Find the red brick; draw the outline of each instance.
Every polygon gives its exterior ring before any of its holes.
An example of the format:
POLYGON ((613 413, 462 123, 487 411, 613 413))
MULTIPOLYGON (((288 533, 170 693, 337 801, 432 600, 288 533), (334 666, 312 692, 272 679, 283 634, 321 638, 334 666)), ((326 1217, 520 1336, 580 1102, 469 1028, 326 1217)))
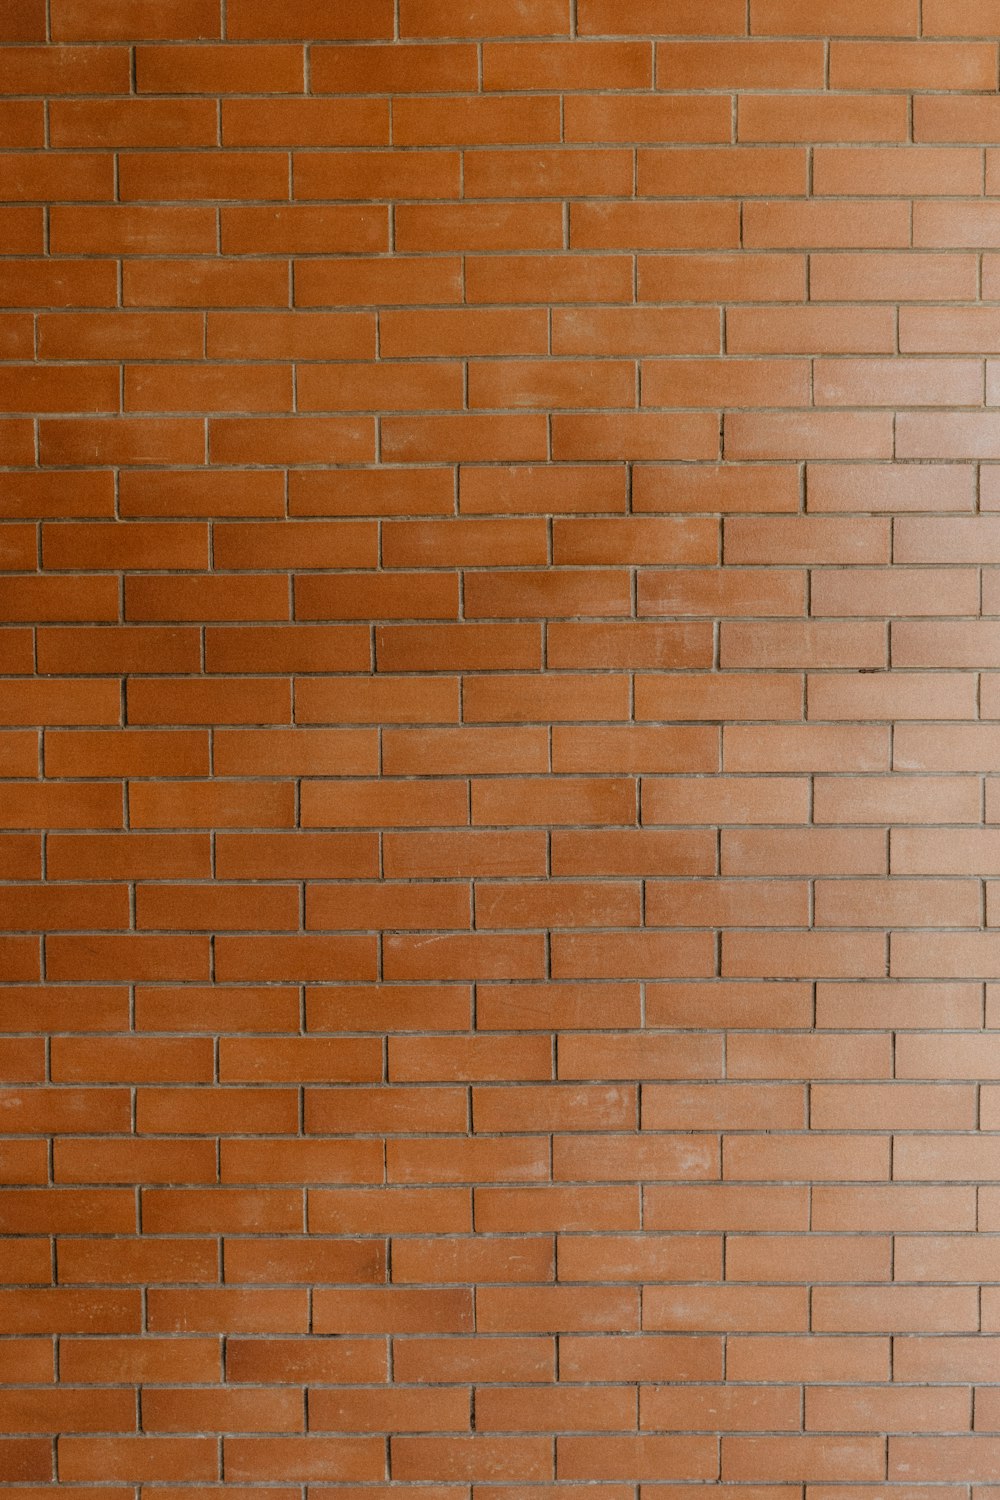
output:
MULTIPOLYGON (((817 306, 793 307, 771 309, 735 308, 727 313, 727 352, 738 354, 843 354, 890 354, 894 351, 895 337, 894 318, 888 310, 817 306)), ((782 300, 780 296, 773 296, 770 300, 782 300)))
MULTIPOLYGON (((902 300, 923 301, 945 300, 960 301, 973 295, 975 265, 971 256, 925 254, 916 261, 903 254, 888 253, 876 259, 870 254, 814 255, 811 262, 811 293, 817 300, 826 301, 855 298, 863 302, 902 300)), ((908 331, 911 316, 919 323, 920 310, 908 308, 901 319, 908 331)), ((900 341, 904 349, 908 346, 909 332, 900 341)))
POLYGON ((125 263, 123 270, 123 298, 126 307, 240 307, 257 305, 283 308, 288 306, 288 265, 280 261, 264 259, 220 260, 177 259, 148 261, 142 259, 125 263))
POLYGON ((792 1389, 704 1387, 673 1391, 653 1387, 643 1391, 640 1398, 640 1424, 643 1428, 713 1430, 719 1427, 725 1432, 748 1431, 764 1428, 771 1430, 797 1430, 799 1422, 797 1393, 792 1389), (716 1414, 719 1421, 710 1420, 716 1414))
MULTIPOLYGON (((621 149, 570 151, 559 148, 545 150, 517 148, 510 150, 486 150, 467 155, 464 170, 465 195, 470 198, 493 198, 512 192, 529 199, 554 197, 561 193, 571 197, 630 194, 632 181, 631 154, 621 149)), ((414 197, 412 186, 407 191, 414 197)))
POLYGON ((466 268, 466 289, 469 302, 474 304, 503 302, 512 283, 516 278, 520 302, 528 303, 625 303, 632 300, 632 260, 625 254, 589 255, 584 266, 573 255, 507 256, 496 254, 469 257, 466 268))
POLYGON ((227 1341, 226 1372, 230 1381, 259 1383, 264 1374, 270 1379, 277 1374, 288 1380, 336 1381, 342 1379, 382 1381, 386 1371, 386 1342, 373 1339, 348 1339, 276 1338, 260 1339, 235 1337, 227 1341))
POLYGON ((524 143, 554 143, 560 139, 558 100, 538 96, 492 98, 472 95, 453 99, 441 98, 429 99, 402 97, 393 109, 393 141, 399 146, 446 145, 510 145, 524 143))
POLYGON ((820 94, 772 95, 751 93, 741 98, 737 136, 740 142, 901 142, 907 138, 907 114, 902 97, 876 94, 858 95, 852 98, 820 94))
MULTIPOLYGON (((730 668, 821 668, 850 667, 870 670, 887 666, 884 627, 877 623, 844 625, 834 622, 795 622, 742 624, 738 622, 722 622, 720 641, 720 665, 730 668)), ((814 713, 811 698, 808 703, 809 717, 831 717, 835 715, 814 713)), ((818 674, 807 679, 808 688, 817 685, 820 680, 818 674)), ((868 716, 859 713, 848 717, 861 718, 868 716)), ((775 714, 761 714, 760 717, 779 717, 775 714)))
POLYGON ((104 420, 96 419, 46 419, 40 425, 39 450, 42 464, 66 467, 86 462, 116 465, 196 464, 204 460, 204 422, 194 418, 129 418, 104 420))
MULTIPOLYGON (((724 457, 738 459, 786 459, 803 456, 812 459, 851 458, 856 457, 887 458, 892 456, 892 429, 890 416, 874 412, 842 414, 833 413, 762 415, 736 412, 727 414, 725 421, 724 457)), ((900 448, 900 456, 923 456, 915 454, 908 455, 900 448)))
POLYGON ((744 240, 749 247, 766 249, 825 248, 885 248, 906 246, 909 239, 910 206, 900 199, 875 205, 863 201, 856 204, 846 200, 833 204, 821 201, 789 202, 780 201, 749 202, 744 208, 744 240))
POLYGON ((884 1439, 875 1437, 827 1438, 813 1436, 783 1437, 726 1437, 723 1442, 722 1473, 724 1479, 745 1480, 766 1477, 777 1480, 858 1480, 879 1481, 884 1465, 884 1439))
POLYGON ((136 52, 136 79, 139 92, 159 94, 208 94, 285 92, 296 93, 302 89, 304 76, 302 48, 292 46, 254 47, 139 46, 136 52))
POLYGON ((442 1478, 452 1480, 477 1481, 494 1478, 532 1480, 552 1478, 552 1444, 544 1438, 493 1437, 477 1435, 461 1438, 392 1437, 393 1471, 405 1479, 442 1478))
MULTIPOLYGON (((829 35, 892 36, 917 36, 918 11, 912 0, 884 0, 872 6, 861 5, 858 0, 838 0, 824 17, 829 35)), ((757 33, 787 35, 813 35, 814 16, 803 0, 752 0, 751 12, 752 30, 757 33)))
MULTIPOLYGON (((122 516, 207 516, 250 515, 273 516, 281 512, 284 502, 282 476, 274 472, 260 471, 252 475, 244 471, 215 470, 211 472, 185 471, 138 475, 132 472, 120 474, 120 504, 122 516)), ((208 580, 202 579, 202 586, 207 592, 208 580)))
POLYGON ((557 1441, 557 1471, 560 1477, 591 1480, 627 1477, 634 1480, 715 1478, 717 1471, 717 1444, 714 1438, 695 1436, 645 1436, 608 1438, 560 1436, 557 1441))
POLYGON ((0 34, 5 42, 19 42, 42 41, 46 40, 46 14, 44 6, 36 1, 25 5, 5 5, 3 10, 0 34))

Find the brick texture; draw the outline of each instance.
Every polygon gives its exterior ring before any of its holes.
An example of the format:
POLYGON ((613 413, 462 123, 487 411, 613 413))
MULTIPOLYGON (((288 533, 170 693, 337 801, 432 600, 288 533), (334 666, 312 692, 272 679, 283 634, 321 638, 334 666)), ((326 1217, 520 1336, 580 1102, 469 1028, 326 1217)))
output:
POLYGON ((983 0, 0 0, 0 1485, 16 1500, 65 1488, 87 1500, 390 1500, 696 1500, 991 1500, 1000 1478, 1000 3, 983 0))

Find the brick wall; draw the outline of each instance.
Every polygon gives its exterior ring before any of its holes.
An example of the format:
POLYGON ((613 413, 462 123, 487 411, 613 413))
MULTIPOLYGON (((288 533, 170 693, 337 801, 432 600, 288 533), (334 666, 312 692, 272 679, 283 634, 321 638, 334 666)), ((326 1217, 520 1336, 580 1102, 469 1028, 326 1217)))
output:
POLYGON ((12 1500, 35 1500, 54 1482, 85 1500, 251 1500, 695 1500, 709 1484, 737 1500, 988 1500, 1000 1479, 1000 990, 1000 579, 1000 3, 974 0, 220 0, 0 0, 0 518, 0 1231, 0 1478, 12 1500))

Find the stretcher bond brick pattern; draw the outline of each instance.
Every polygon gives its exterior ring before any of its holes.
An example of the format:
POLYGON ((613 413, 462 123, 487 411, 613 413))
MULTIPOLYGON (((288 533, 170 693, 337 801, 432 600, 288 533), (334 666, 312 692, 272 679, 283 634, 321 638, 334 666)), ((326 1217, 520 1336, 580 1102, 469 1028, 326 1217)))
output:
POLYGON ((997 1500, 1000 1489, 1000 9, 999 0, 0 0, 0 1485, 17 1500, 528 1500, 997 1500))

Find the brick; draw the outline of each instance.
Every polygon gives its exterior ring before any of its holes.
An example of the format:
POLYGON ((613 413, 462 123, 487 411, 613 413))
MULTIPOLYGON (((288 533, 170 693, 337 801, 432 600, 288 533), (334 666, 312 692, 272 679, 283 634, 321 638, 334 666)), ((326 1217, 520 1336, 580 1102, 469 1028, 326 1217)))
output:
POLYGON ((890 1342, 885 1338, 859 1337, 848 1340, 819 1335, 804 1337, 752 1337, 736 1338, 731 1341, 731 1378, 735 1380, 798 1379, 809 1381, 875 1381, 888 1379, 890 1342))
POLYGON ((331 306, 336 307, 367 306, 371 295, 376 292, 381 303, 404 305, 461 301, 461 260, 456 257, 429 257, 419 260, 402 259, 390 262, 360 257, 351 260, 333 258, 298 262, 295 268, 295 304, 297 308, 331 306))
POLYGON ((307 98, 303 99, 272 97, 263 108, 258 101, 239 98, 225 98, 222 105, 221 136, 223 145, 262 147, 301 145, 306 146, 369 146, 388 144, 389 122, 385 103, 375 99, 367 100, 307 98))
MULTIPOLYGON (((830 142, 837 141, 883 143, 904 141, 907 137, 907 121, 903 98, 888 95, 860 94, 850 99, 819 94, 797 96, 757 94, 749 94, 741 98, 737 137, 740 142, 830 142)), ((927 139, 927 135, 917 135, 917 139, 927 139)))
POLYGON ((0 380, 0 409, 6 412, 115 412, 118 408, 117 380, 111 370, 81 371, 76 368, 10 365, 6 367, 0 380))
POLYGON ((799 1421, 797 1395, 791 1390, 771 1390, 753 1387, 743 1390, 707 1387, 698 1389, 692 1388, 675 1392, 654 1388, 644 1391, 640 1399, 640 1424, 649 1428, 687 1428, 703 1430, 721 1427, 724 1432, 744 1431, 765 1428, 775 1430, 796 1430, 799 1421), (721 1420, 716 1424, 709 1419, 714 1409, 721 1420))
POLYGON ((957 1463, 974 1479, 989 1481, 995 1479, 1000 1471, 1000 1454, 997 1450, 995 1439, 979 1436, 960 1437, 938 1440, 932 1452, 927 1438, 891 1438, 889 1453, 889 1473, 892 1478, 903 1471, 921 1479, 951 1478, 957 1463))
POLYGON ((242 379, 238 391, 233 380, 233 372, 223 366, 192 369, 182 369, 159 366, 131 366, 126 375, 125 408, 129 411, 191 411, 203 409, 213 411, 286 411, 292 409, 291 373, 269 365, 241 371, 242 379))
POLYGON ((475 49, 467 45, 443 45, 424 47, 406 45, 390 47, 376 44, 357 46, 318 46, 312 53, 311 75, 313 87, 317 92, 342 95, 379 93, 412 94, 474 91, 479 83, 475 49))
POLYGON ((737 725, 727 726, 723 739, 723 766, 726 771, 759 771, 765 768, 789 772, 830 770, 879 771, 888 769, 888 740, 883 729, 853 726, 824 726, 811 724, 752 730, 737 725))
POLYGON ((3 26, 2 35, 5 42, 45 41, 45 7, 36 3, 25 6, 5 6, 3 16, 3 26))
POLYGON ((470 257, 465 271, 468 301, 474 305, 503 301, 513 277, 517 277, 520 300, 525 303, 624 303, 632 300, 632 264, 630 258, 622 254, 588 256, 585 268, 571 255, 511 256, 497 254, 470 257))
POLYGON ((439 515, 453 511, 453 479, 448 469, 418 469, 406 471, 351 470, 342 473, 306 470, 290 474, 290 514, 298 516, 315 515, 337 515, 422 514, 439 515))
POLYGON ((718 740, 714 730, 707 728, 608 728, 582 732, 574 728, 559 726, 552 731, 552 769, 557 772, 579 772, 589 771, 617 773, 688 771, 712 771, 718 769, 718 740))
POLYGON ((565 138, 567 142, 611 144, 621 142, 659 143, 665 140, 688 143, 731 142, 730 106, 724 96, 704 96, 688 105, 676 97, 621 93, 603 96, 578 94, 569 95, 566 104, 565 138))
POLYGON ((775 1437, 725 1437, 723 1444, 722 1472, 725 1479, 745 1480, 764 1477, 785 1480, 879 1480, 884 1463, 884 1442, 881 1438, 863 1437, 831 1439, 813 1436, 775 1437))
POLYGON ((739 241, 739 227, 734 205, 723 203, 689 204, 678 214, 678 204, 637 202, 633 204, 580 203, 572 206, 570 216, 570 243, 573 248, 614 250, 634 247, 641 250, 708 248, 734 248, 739 241))
POLYGON ((194 418, 54 419, 44 419, 40 426, 39 448, 41 462, 46 465, 71 466, 87 461, 115 465, 153 465, 176 463, 201 463, 204 457, 204 422, 194 418))
POLYGON ((51 109, 51 143, 56 146, 101 148, 160 146, 212 146, 217 144, 216 111, 208 100, 193 100, 182 102, 147 99, 124 99, 105 101, 56 100, 51 109))
POLYGON ((513 361, 491 362, 483 360, 470 368, 470 403, 474 408, 547 406, 556 407, 626 407, 635 405, 635 368, 625 363, 560 362, 556 365, 539 361, 513 361))
MULTIPOLYGON (((794 307, 782 308, 734 308, 727 313, 727 352, 737 354, 845 354, 891 354, 894 350, 894 317, 886 310, 818 306, 794 307)), ((767 300, 782 300, 777 295, 767 300)))
POLYGON ((0 142, 6 148, 41 147, 44 142, 43 106, 40 101, 3 102, 0 106, 0 142))
MULTIPOLYGON (((814 153, 814 191, 819 194, 849 194, 893 197, 903 193, 912 196, 936 196, 943 171, 959 192, 978 195, 980 176, 979 151, 909 146, 878 148, 820 147, 814 153)), ((869 54, 869 48, 856 43, 835 44, 842 56, 844 47, 861 60, 868 54, 877 61, 881 46, 869 54)))
POLYGON ((62 42, 74 40, 89 41, 114 41, 134 38, 171 40, 180 37, 210 40, 219 37, 219 15, 214 0, 169 0, 162 6, 149 4, 149 0, 119 0, 101 15, 94 15, 89 7, 77 0, 57 0, 52 18, 53 40, 62 42))
POLYGON ((373 434, 370 422, 362 418, 354 419, 344 417, 234 418, 212 418, 209 438, 212 457, 222 463, 288 465, 317 463, 335 456, 339 461, 364 460, 373 457, 373 434))
MULTIPOLYGON (((56 879, 95 879, 204 878, 211 874, 210 840, 207 835, 191 834, 186 835, 129 833, 119 834, 65 834, 50 835, 47 867, 50 877, 56 879)), ((84 827, 92 827, 89 819, 84 827)))
POLYGON ((552 1477, 551 1444, 542 1438, 475 1436, 461 1438, 392 1437, 393 1468, 402 1478, 419 1480, 431 1477, 466 1481, 500 1477, 527 1480, 543 1480, 552 1477))
MULTIPOLYGON (((916 261, 906 256, 887 253, 876 260, 869 254, 832 256, 818 254, 812 259, 811 294, 818 301, 837 301, 850 298, 871 302, 899 300, 918 301, 948 300, 959 301, 971 296, 975 269, 971 257, 929 254, 916 261)), ((907 331, 900 339, 904 350, 910 346, 910 318, 919 325, 920 308, 908 308, 901 320, 907 331)))
POLYGON ((122 514, 126 516, 175 516, 252 515, 272 516, 280 512, 283 502, 281 475, 265 472, 250 475, 246 472, 217 470, 210 475, 189 471, 142 476, 142 485, 134 483, 137 476, 131 473, 120 475, 120 501, 122 514))
MULTIPOLYGON (((948 620, 940 625, 942 636, 939 653, 934 658, 934 663, 944 666, 970 666, 974 652, 979 651, 978 659, 986 666, 993 666, 986 632, 982 626, 986 621, 954 621, 948 620)), ((927 621, 906 621, 894 625, 894 660, 901 664, 927 666, 930 653, 927 630, 927 621)), ((990 700, 987 700, 986 714, 992 718, 990 700)))
POLYGON ((466 1117, 466 1098, 462 1089, 447 1086, 422 1088, 420 1092, 390 1087, 346 1090, 316 1089, 306 1094, 306 1128, 321 1133, 335 1129, 347 1119, 357 1123, 364 1117, 390 1133, 407 1133, 415 1128, 428 1131, 447 1131, 464 1128, 466 1117), (353 1113, 355 1106, 360 1113, 353 1113))
POLYGON ((86 629, 41 628, 39 635, 39 663, 43 671, 55 673, 79 671, 86 665, 96 672, 189 672, 197 670, 200 660, 198 635, 195 630, 121 627, 108 628, 86 629))
POLYGON ((158 354, 165 358, 195 357, 201 349, 201 320, 196 313, 95 312, 42 314, 39 318, 39 343, 44 359, 102 359, 151 357, 158 354))
MULTIPOLYGON (((815 818, 818 823, 921 823, 930 805, 956 822, 977 822, 979 812, 978 789, 968 778, 896 777, 855 777, 848 788, 830 778, 820 777, 815 784, 815 818)), ((907 747, 917 742, 909 740, 914 726, 903 725, 900 731, 907 747)), ((903 757, 917 752, 901 747, 899 767, 903 766, 903 757)))
POLYGON ((779 406, 798 406, 807 399, 804 366, 793 361, 701 361, 691 360, 680 366, 675 362, 647 362, 642 365, 642 402, 644 406, 744 407, 753 405, 766 396, 769 404, 779 406))
MULTIPOLYGON (((870 7, 859 4, 857 0, 839 0, 824 17, 830 35, 883 36, 917 36, 917 10, 912 0, 887 0, 870 7)), ((752 30, 756 33, 786 35, 812 35, 814 16, 803 0, 753 0, 751 11, 752 30)))
MULTIPOLYGON (((9 829, 55 828, 82 829, 114 829, 123 827, 123 815, 120 789, 111 785, 90 784, 75 786, 40 783, 35 785, 12 786, 5 794, 0 794, 0 826, 9 829)), ((56 719, 65 719, 65 715, 56 715, 56 719)))
MULTIPOLYGON (((811 602, 814 615, 829 615, 845 617, 886 615, 963 614, 974 613, 977 591, 973 571, 950 568, 925 568, 894 571, 887 568, 814 571, 811 578, 811 602)), ((833 501, 830 508, 841 509, 840 496, 853 502, 857 497, 823 487, 820 509, 828 497, 833 501)))
POLYGON ((879 975, 885 971, 885 942, 882 934, 840 936, 817 933, 784 934, 741 932, 737 930, 723 936, 722 973, 727 976, 771 976, 778 968, 794 977, 804 977, 813 971, 826 977, 863 977, 879 975))
POLYGON ((558 572, 494 572, 467 576, 465 583, 465 608, 467 618, 521 618, 532 615, 553 619, 576 618, 585 613, 607 616, 624 616, 630 612, 630 593, 628 576, 623 571, 619 573, 565 569, 558 572))
POLYGON ((339 1378, 380 1380, 384 1377, 386 1365, 385 1342, 372 1339, 343 1339, 336 1342, 309 1338, 277 1338, 261 1339, 233 1337, 227 1341, 226 1373, 230 1381, 258 1383, 261 1371, 279 1372, 287 1379, 334 1380, 339 1378))
MULTIPOLYGON (((76 151, 58 156, 48 156, 42 151, 3 151, 0 157, 4 171, 2 202, 38 202, 47 195, 65 202, 109 202, 114 194, 114 175, 109 169, 109 160, 95 151, 76 151)), ((15 79, 19 61, 23 72, 27 57, 23 48, 17 48, 10 64, 10 51, 4 52, 4 67, 12 74, 7 92, 18 93, 15 79)), ((50 81, 28 76, 21 79, 26 93, 48 92, 50 81)), ((39 249, 29 231, 25 231, 25 242, 21 249, 29 254, 39 249)), ((26 225, 34 222, 34 214, 29 214, 20 221, 26 225)), ((12 229, 18 222, 18 213, 8 217, 12 229)), ((51 57, 51 52, 42 51, 42 61, 51 57)), ((88 48, 87 55, 94 55, 88 48)))
POLYGON ((928 96, 920 99, 914 110, 913 137, 916 142, 978 142, 993 139, 996 131, 996 112, 991 99, 984 97, 966 98, 946 96, 939 99, 928 96))
POLYGON ((552 623, 547 632, 547 659, 550 668, 622 668, 707 667, 710 663, 710 629, 700 624, 655 624, 644 621, 638 624, 629 623, 597 625, 552 623))
MULTIPOLYGON (((822 985, 817 994, 817 1023, 826 1026, 853 1025, 856 1018, 858 1029, 871 1029, 866 1023, 876 1015, 892 1016, 894 1025, 902 1029, 920 1029, 928 1016, 953 1018, 955 1028, 976 1025, 981 1013, 981 997, 976 986, 969 984, 922 984, 890 983, 873 988, 863 985, 822 985)), ((904 1108, 907 1095, 900 1095, 900 1107, 904 1108)))
POLYGON ((972 678, 955 674, 934 673, 906 673, 900 680, 896 673, 873 673, 867 682, 834 674, 810 675, 807 679, 808 717, 818 719, 948 719, 962 717, 972 712, 976 686, 972 678))
POLYGON ((288 307, 288 266, 278 260, 203 260, 175 258, 153 262, 138 260, 126 263, 123 270, 123 299, 126 307, 243 307, 247 305, 280 308, 288 307))
POLYGON ((555 98, 506 96, 498 99, 472 96, 453 99, 422 99, 404 96, 395 107, 393 117, 393 143, 403 146, 462 144, 469 145, 509 145, 533 142, 556 142, 559 138, 559 109, 555 98))
MULTIPOLYGON (((122 1090, 51 1089, 40 1090, 5 1088, 1 1096, 11 1133, 36 1134, 41 1121, 48 1121, 48 1129, 58 1132, 91 1130, 96 1133, 127 1130, 129 1112, 126 1094, 122 1090)), ((32 1249, 30 1243, 26 1245, 26 1253, 32 1249)), ((49 1281, 47 1271, 42 1280, 49 1281)))
POLYGON ((386 417, 383 423, 383 450, 386 457, 397 462, 468 462, 486 460, 537 460, 545 457, 546 439, 543 419, 536 416, 505 415, 500 417, 486 417, 469 412, 452 416, 386 417))
MULTIPOLYGON (((729 459, 787 459, 804 455, 812 460, 856 457, 885 458, 892 456, 891 418, 876 412, 845 414, 834 413, 762 415, 736 412, 725 415, 724 454, 729 459)), ((908 455, 901 446, 900 456, 939 456, 914 454, 908 455)))
MULTIPOLYGON (((885 628, 876 623, 843 625, 833 621, 811 622, 794 622, 745 624, 738 622, 722 622, 720 638, 720 664, 732 668, 823 668, 850 667, 871 672, 886 665, 885 628)), ((820 673, 806 677, 807 691, 816 688, 822 692, 826 684, 837 680, 820 673)), ((833 717, 838 716, 815 711, 811 696, 807 701, 809 717, 833 717)), ((876 680, 887 686, 889 681, 879 672, 876 680)), ((859 719, 869 717, 859 712, 848 717, 859 719)))
POLYGON ((404 0, 401 16, 401 33, 426 38, 487 34, 493 36, 529 37, 568 34, 569 18, 565 0, 529 0, 529 4, 516 3, 485 4, 483 0, 430 0, 429 4, 421 0, 404 0))
POLYGON ((553 456, 560 460, 604 460, 624 454, 631 459, 714 459, 718 457, 718 433, 716 420, 707 414, 663 414, 641 412, 634 414, 624 413, 613 416, 582 416, 563 414, 553 418, 553 456))
POLYGON ((816 924, 822 926, 877 926, 884 927, 928 925, 932 912, 936 919, 935 926, 973 926, 979 917, 980 895, 977 884, 967 881, 903 881, 818 882, 816 894, 817 905, 816 924))
POLYGON ((884 1038, 849 1038, 845 1035, 761 1038, 747 1035, 731 1038, 732 1058, 729 1076, 733 1078, 885 1078, 890 1076, 888 1051, 883 1044, 884 1038))
MULTIPOLYGON (((245 1129, 265 1133, 279 1133, 292 1129, 297 1116, 297 1101, 291 1091, 269 1090, 263 1094, 243 1089, 214 1089, 210 1092, 174 1087, 162 1089, 148 1088, 141 1090, 137 1099, 137 1120, 141 1122, 139 1128, 168 1134, 203 1133, 209 1134, 228 1129, 245 1129)), ((205 991, 193 991, 194 995, 204 997, 205 991)), ((159 997, 161 991, 146 991, 159 997)), ((152 1016, 153 1030, 157 1018, 152 1016)))
POLYGON ((249 664, 262 672, 314 673, 365 669, 370 663, 369 631, 348 628, 293 625, 272 629, 260 624, 251 629, 228 628, 215 630, 210 624, 205 633, 205 665, 210 672, 238 672, 249 664))
MULTIPOLYGON (((620 149, 569 151, 559 148, 544 150, 522 148, 507 150, 482 150, 465 158, 464 184, 466 196, 472 198, 494 198, 513 191, 526 198, 547 198, 564 194, 571 198, 626 194, 631 191, 632 169, 630 154, 620 149)), ((628 67, 634 72, 635 64, 630 60, 628 67)))
POLYGON ((210 48, 176 45, 153 47, 138 46, 136 53, 136 80, 139 93, 170 94, 209 94, 285 92, 298 93, 303 85, 303 54, 301 48, 290 46, 255 47, 215 46, 210 48))
POLYGON ((717 1471, 717 1445, 713 1437, 644 1435, 637 1437, 619 1437, 612 1439, 567 1436, 557 1439, 557 1471, 561 1477, 590 1480, 626 1476, 634 1480, 669 1479, 703 1479, 713 1477, 717 1471))
POLYGON ((996 69, 996 54, 991 46, 973 42, 960 45, 943 42, 878 43, 835 42, 831 49, 831 86, 838 89, 893 88, 911 87, 922 90, 990 90, 996 69))
POLYGON ((94 207, 53 207, 50 216, 52 249, 62 253, 93 254, 149 253, 153 251, 182 254, 209 251, 216 247, 215 217, 209 208, 147 206, 94 207))
POLYGON ((148 678, 134 678, 129 681, 126 692, 128 717, 132 724, 203 724, 215 721, 224 723, 277 724, 287 723, 291 716, 290 692, 285 682, 261 679, 252 691, 237 679, 216 678, 209 683, 185 681, 164 681, 148 678))
POLYGON ((784 980, 779 983, 746 985, 719 980, 710 987, 676 983, 658 984, 649 988, 649 1013, 658 1025, 686 1026, 688 1018, 701 1015, 706 1023, 743 1028, 762 1028, 771 1017, 779 1017, 785 1026, 806 1025, 810 1011, 804 986, 784 980))
POLYGON ((339 678, 336 683, 300 681, 296 686, 296 715, 298 723, 441 723, 458 722, 458 679, 442 677, 436 680, 411 676, 394 680, 382 678, 339 678))
POLYGON ((429 364, 421 369, 414 364, 397 366, 309 365, 299 370, 297 387, 300 410, 307 411, 420 410, 427 407, 453 407, 461 404, 461 371, 457 365, 429 364))
POLYGON ((979 366, 970 362, 915 360, 883 361, 817 361, 815 369, 817 404, 840 406, 865 405, 908 405, 974 404, 978 402, 981 378, 979 366))
POLYGON ((759 614, 778 616, 802 615, 804 605, 804 574, 793 569, 770 568, 767 575, 731 566, 718 571, 644 570, 638 576, 638 609, 640 616, 664 614, 721 617, 732 615, 745 616, 759 614))
POLYGON ((6 892, 5 926, 11 931, 63 931, 124 929, 128 925, 127 892, 124 886, 79 887, 50 884, 46 886, 20 886, 6 892))
POLYGON ((15 519, 42 518, 54 517, 62 514, 108 516, 113 513, 113 495, 107 484, 112 476, 95 472, 87 476, 77 475, 73 498, 69 493, 65 478, 58 474, 39 473, 11 476, 10 489, 5 498, 5 513, 15 519))
POLYGON ((820 201, 796 202, 770 201, 747 203, 744 212, 744 240, 748 247, 782 249, 807 248, 885 248, 906 246, 909 236, 909 205, 899 199, 876 205, 846 200, 835 205, 820 201))
POLYGON ((890 1242, 888 1237, 836 1236, 812 1235, 808 1237, 776 1236, 731 1236, 727 1243, 728 1270, 732 1280, 744 1281, 839 1280, 850 1270, 853 1280, 882 1282, 887 1279, 890 1260, 890 1242))

